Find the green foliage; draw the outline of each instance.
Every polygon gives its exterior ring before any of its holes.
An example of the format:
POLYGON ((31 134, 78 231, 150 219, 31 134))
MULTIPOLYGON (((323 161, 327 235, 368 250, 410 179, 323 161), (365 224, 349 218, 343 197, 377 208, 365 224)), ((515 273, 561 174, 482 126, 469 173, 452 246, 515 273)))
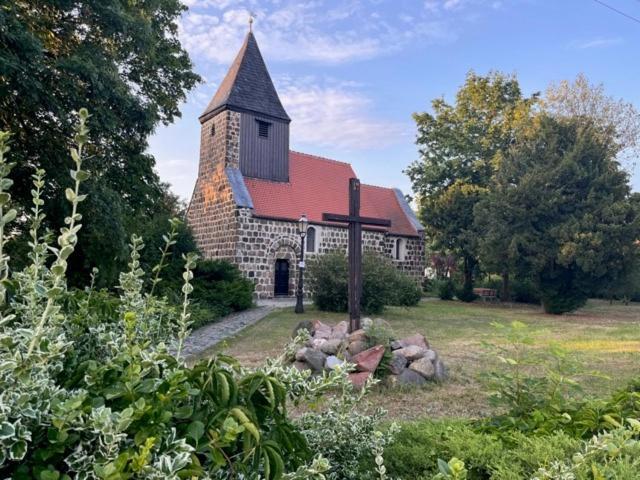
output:
POLYGON ((193 298, 197 301, 209 306, 217 315, 222 316, 237 311, 244 310, 252 306, 253 283, 243 277, 237 267, 229 262, 217 260, 207 260, 200 263, 195 271, 193 283, 194 287, 193 298))
POLYGON ((457 289, 455 294, 458 299, 464 302, 472 302, 478 297, 473 291, 473 285, 465 282, 461 287, 457 289))
MULTIPOLYGON (((72 285, 85 285, 93 267, 100 268, 99 286, 113 286, 127 260, 127 242, 133 232, 144 232, 157 219, 164 233, 167 220, 179 212, 166 206, 168 191, 154 171, 155 159, 147 153, 147 140, 160 124, 168 124, 180 116, 179 107, 199 79, 178 37, 178 20, 186 8, 179 0, 158 0, 151 2, 105 2, 101 0, 43 2, 21 1, 3 2, 0 12, 0 77, 0 130, 13 131, 14 159, 18 166, 14 172, 15 209, 27 212, 31 204, 31 177, 34 167, 45 169, 51 185, 67 185, 67 154, 77 115, 71 112, 79 105, 91 103, 94 122, 93 141, 88 147, 85 169, 94 174, 82 183, 87 198, 83 206, 83 227, 75 254, 70 258, 67 278, 72 285)), ((69 205, 58 192, 44 191, 43 227, 57 228, 55 221, 69 215, 69 205)), ((9 247, 17 267, 21 268, 28 264, 26 238, 9 247)), ((156 237, 144 233, 146 243, 156 237)), ((17 222, 13 227, 23 230, 23 222, 17 222)))
POLYGON ((396 439, 386 450, 386 463, 390 476, 394 478, 424 480, 436 478, 457 478, 442 475, 439 460, 455 458, 464 463, 468 480, 492 479, 497 480, 516 480, 530 477, 542 465, 546 465, 554 461, 562 461, 576 449, 580 442, 561 432, 542 436, 528 436, 518 432, 514 432, 507 436, 478 431, 471 422, 455 420, 436 421, 432 420, 421 421, 401 424, 400 432, 396 435, 396 439))
MULTIPOLYGON (((295 470, 311 457, 304 437, 287 416, 285 403, 311 391, 322 392, 335 386, 338 378, 302 379, 294 389, 286 377, 300 374, 283 369, 252 372, 242 369, 233 359, 219 356, 187 368, 180 353, 190 325, 189 304, 196 257, 186 254, 182 285, 182 309, 177 309, 145 292, 146 274, 141 265, 142 239, 135 235, 131 238, 129 268, 120 274, 119 298, 93 290, 93 283, 83 292, 67 291, 65 274, 68 260, 76 245, 82 216, 78 207, 86 198, 79 188, 88 175, 83 169, 83 154, 88 132, 86 111, 81 111, 72 157, 76 168, 71 173, 73 187, 64 192, 71 208, 54 246, 49 232, 41 233, 43 174, 38 170, 33 179, 29 264, 24 270, 9 272, 9 258, 4 252, 7 237, 4 228, 17 216, 9 207, 11 181, 6 177, 12 165, 6 161, 8 135, 0 135, 0 245, 0 269, 4 277, 0 287, 0 475, 4 478, 25 479, 115 478, 250 478, 281 479, 287 470, 295 470)), ((156 273, 163 271, 162 263, 153 270, 151 285, 158 285, 156 273)), ((318 459, 306 469, 321 472, 323 463, 318 459)), ((165 241, 171 247, 172 233, 165 241)))
POLYGON ((438 280, 434 281, 435 289, 438 296, 441 300, 452 300, 454 296, 455 292, 455 288, 452 279, 445 279, 443 280, 438 280))
POLYGON ((584 119, 556 119, 541 114, 530 127, 519 133, 513 146, 501 156, 494 190, 476 207, 476 220, 483 228, 484 249, 487 255, 499 255, 505 269, 514 270, 520 278, 532 279, 546 312, 565 313, 584 305, 589 294, 605 285, 614 284, 639 251, 634 243, 640 236, 640 210, 630 191, 628 176, 620 167, 615 158, 615 149, 606 135, 584 119))
POLYGON ((470 290, 478 255, 478 235, 474 217, 474 207, 487 193, 492 184, 496 157, 500 151, 508 147, 519 125, 527 121, 536 98, 523 98, 517 78, 494 72, 484 76, 469 72, 463 86, 458 90, 454 104, 449 104, 442 98, 435 99, 432 103, 433 114, 427 112, 413 114, 418 130, 418 143, 421 158, 407 169, 420 209, 420 215, 426 227, 429 238, 434 239, 437 248, 451 252, 463 259, 465 288, 470 290))
MULTIPOLYGON (((363 256, 363 283, 361 305, 364 312, 371 314, 381 313, 386 305, 410 306, 418 303, 422 295, 421 288, 412 278, 401 272, 395 267, 391 260, 370 252, 365 252, 363 256)), ((329 252, 310 261, 308 267, 308 283, 316 306, 322 310, 341 312, 348 310, 348 265, 346 256, 341 252, 329 252)))

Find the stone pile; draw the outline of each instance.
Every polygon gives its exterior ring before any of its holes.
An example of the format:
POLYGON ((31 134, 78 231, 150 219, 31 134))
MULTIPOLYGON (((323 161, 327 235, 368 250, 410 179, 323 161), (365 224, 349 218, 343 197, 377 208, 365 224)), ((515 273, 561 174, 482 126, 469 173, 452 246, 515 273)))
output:
POLYGON ((389 354, 388 375, 385 379, 385 383, 390 386, 403 385, 421 385, 429 381, 443 381, 446 377, 446 369, 436 352, 431 348, 423 335, 418 334, 399 340, 392 341, 389 345, 375 345, 369 348, 371 342, 363 328, 348 334, 348 324, 344 321, 332 327, 318 320, 301 322, 296 328, 294 335, 301 329, 307 329, 311 336, 307 343, 295 353, 294 366, 300 370, 309 369, 315 373, 333 369, 348 362, 355 365, 355 371, 348 375, 354 385, 361 387, 380 365, 386 350, 389 354))

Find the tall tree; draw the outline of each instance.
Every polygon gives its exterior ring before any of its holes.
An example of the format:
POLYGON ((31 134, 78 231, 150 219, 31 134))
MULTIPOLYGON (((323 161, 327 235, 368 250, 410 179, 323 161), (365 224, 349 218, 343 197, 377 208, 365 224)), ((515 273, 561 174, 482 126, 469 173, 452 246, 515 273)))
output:
POLYGON ((473 273, 478 263, 478 238, 473 215, 474 207, 489 190, 493 181, 496 155, 511 144, 518 126, 529 118, 538 97, 525 98, 522 94, 516 77, 494 72, 482 77, 470 71, 464 84, 457 93, 455 104, 451 105, 441 98, 432 101, 432 113, 426 112, 413 114, 418 130, 417 142, 421 158, 406 169, 416 194, 422 220, 427 227, 427 234, 434 240, 436 248, 447 248, 462 258, 464 279, 463 298, 472 298, 473 273))
POLYGON ((90 108, 91 143, 86 168, 93 174, 86 187, 90 193, 82 233, 90 238, 81 267, 109 263, 123 258, 128 232, 128 219, 152 215, 165 193, 154 170, 155 159, 145 152, 148 138, 158 124, 171 122, 180 115, 178 107, 199 78, 192 70, 192 65, 177 36, 177 20, 185 8, 179 0, 130 1, 126 0, 2 0, 0 4, 0 129, 12 131, 14 157, 16 161, 14 196, 25 206, 30 196, 30 176, 36 167, 45 168, 52 197, 46 200, 48 218, 62 218, 66 203, 58 194, 66 184, 68 173, 68 150, 74 119, 74 111, 82 107, 90 108), (90 213, 109 211, 108 217, 90 213))
POLYGON ((503 155, 497 169, 494 188, 476 207, 476 223, 484 225, 484 249, 487 256, 512 266, 519 275, 533 279, 541 295, 545 312, 561 313, 573 310, 583 304, 590 294, 602 285, 611 284, 626 270, 626 264, 638 254, 636 239, 640 237, 640 213, 636 198, 631 194, 628 177, 614 157, 618 150, 611 137, 603 134, 602 127, 583 118, 556 118, 541 114, 503 155))

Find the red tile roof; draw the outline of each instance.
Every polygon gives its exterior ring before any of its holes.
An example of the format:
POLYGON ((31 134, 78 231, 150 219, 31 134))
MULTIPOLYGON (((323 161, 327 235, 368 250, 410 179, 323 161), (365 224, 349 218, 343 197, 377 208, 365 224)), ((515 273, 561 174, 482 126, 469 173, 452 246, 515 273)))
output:
MULTIPOLYGON (((244 177, 245 183, 253 202, 255 216, 297 220, 304 212, 312 223, 322 223, 322 213, 348 214, 348 189, 349 179, 356 176, 350 164, 315 156, 291 151, 289 157, 289 182, 275 182, 261 179, 244 177)), ((401 235, 416 236, 418 232, 403 210, 393 189, 361 184, 361 215, 371 217, 390 219, 393 224, 388 229, 390 233, 401 235)))

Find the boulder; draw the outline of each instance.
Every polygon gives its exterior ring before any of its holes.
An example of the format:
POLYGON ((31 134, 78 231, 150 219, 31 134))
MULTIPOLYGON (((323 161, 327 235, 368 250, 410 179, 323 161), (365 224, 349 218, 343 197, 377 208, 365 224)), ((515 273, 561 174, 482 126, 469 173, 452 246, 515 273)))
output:
POLYGON ((420 334, 416 334, 393 342, 392 341, 391 346, 392 350, 402 349, 411 346, 416 346, 421 347, 425 349, 429 349, 429 344, 424 336, 420 334))
POLYGON ((329 339, 325 341, 319 346, 322 352, 328 355, 335 355, 340 349, 342 345, 343 341, 340 339, 329 339))
POLYGON ((298 361, 305 361, 306 359, 306 354, 308 350, 308 348, 307 347, 303 347, 296 352, 295 356, 295 360, 298 361))
POLYGON ((307 330, 312 337, 314 333, 314 331, 313 322, 309 320, 303 320, 298 323, 294 329, 292 334, 292 338, 295 338, 301 330, 307 330))
POLYGON ((423 357, 426 351, 426 348, 414 345, 410 345, 408 346, 394 351, 404 356, 410 362, 418 359, 423 357))
POLYGON ((312 323, 314 332, 314 337, 318 339, 326 339, 330 338, 332 330, 331 326, 327 325, 322 322, 318 320, 314 320, 312 323))
POLYGON ((349 342, 362 341, 364 342, 366 339, 366 332, 362 329, 358 329, 349 334, 348 338, 349 342))
POLYGON ((421 375, 413 370, 409 368, 404 370, 401 374, 397 376, 397 380, 399 385, 423 385, 426 383, 426 379, 421 375))
POLYGON ((399 375, 406 367, 408 363, 407 358, 397 352, 393 352, 391 360, 389 364, 389 369, 392 375, 399 375))
POLYGON ((341 339, 345 338, 348 332, 349 325, 346 321, 342 321, 335 325, 332 329, 332 333, 331 331, 330 339, 341 339))
POLYGON ((319 372, 323 371, 325 363, 327 356, 322 352, 317 350, 309 349, 306 353, 306 361, 314 372, 319 372))
POLYGON ((425 379, 430 380, 434 378, 435 374, 435 369, 433 363, 428 359, 423 357, 411 363, 408 368, 411 370, 416 372, 423 376, 425 379))
POLYGON ((327 341, 327 339, 321 338, 312 338, 308 344, 311 348, 316 350, 320 350, 322 347, 327 341))
POLYGON ((301 371, 310 369, 309 365, 305 362, 301 361, 295 361, 293 364, 293 366, 297 369, 301 371))
POLYGON ((331 355, 326 358, 325 365, 326 368, 331 370, 337 368, 335 367, 341 366, 345 364, 345 362, 334 355, 331 355))
POLYGON ((425 358, 431 361, 431 362, 435 362, 438 357, 437 353, 433 350, 429 349, 427 349, 424 354, 423 358, 425 358))
POLYGON ((446 380, 447 376, 448 376, 446 368, 443 362, 438 358, 434 363, 434 379, 439 382, 442 381, 446 380))
POLYGON ((348 378, 354 386, 354 387, 362 389, 367 380, 371 376, 371 372, 354 372, 349 374, 348 378))
POLYGON ((356 364, 356 370, 362 372, 374 372, 382 359, 385 349, 383 345, 378 345, 354 355, 351 360, 352 363, 356 364))
POLYGON ((349 344, 347 348, 348 353, 352 356, 356 355, 366 350, 366 343, 363 341, 354 341, 349 344))

